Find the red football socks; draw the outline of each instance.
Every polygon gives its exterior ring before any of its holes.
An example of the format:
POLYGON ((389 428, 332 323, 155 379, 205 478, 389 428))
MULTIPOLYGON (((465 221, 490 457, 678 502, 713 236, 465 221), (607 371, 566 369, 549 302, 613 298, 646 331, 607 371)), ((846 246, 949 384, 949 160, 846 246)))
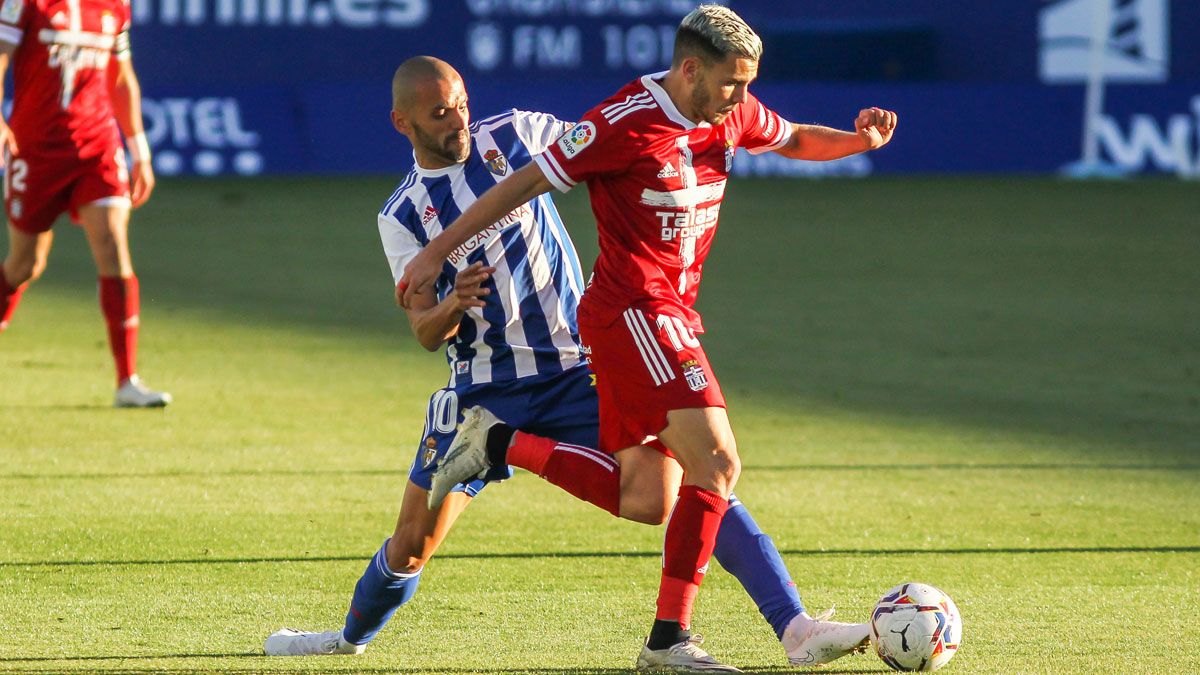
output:
POLYGON ((611 456, 589 447, 561 442, 517 431, 507 452, 507 463, 533 472, 576 497, 600 507, 615 516, 619 516, 620 488, 620 467, 611 456))
POLYGON ((728 500, 717 493, 691 485, 682 485, 679 491, 679 496, 666 527, 662 574, 655 619, 677 621, 684 630, 689 630, 694 601, 708 566, 722 519, 728 507, 728 500))
POLYGON ((8 283, 1 270, 0 273, 0 331, 6 329, 10 319, 17 306, 24 291, 28 284, 22 284, 14 289, 8 283))
POLYGON ((136 353, 138 333, 140 301, 138 280, 135 275, 127 278, 115 277, 99 277, 99 296, 100 304, 108 329, 110 347, 116 367, 118 384, 123 382, 136 372, 136 353))

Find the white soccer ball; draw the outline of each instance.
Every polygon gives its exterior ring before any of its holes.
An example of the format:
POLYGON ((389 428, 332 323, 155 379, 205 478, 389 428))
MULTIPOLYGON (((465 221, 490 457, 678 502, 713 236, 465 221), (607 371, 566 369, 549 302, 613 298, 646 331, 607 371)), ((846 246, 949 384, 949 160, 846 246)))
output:
POLYGON ((962 621, 958 609, 950 597, 935 587, 919 583, 904 583, 888 591, 877 604, 872 614, 870 640, 878 655, 886 665, 897 671, 934 671, 948 663, 957 651, 962 635, 962 621))

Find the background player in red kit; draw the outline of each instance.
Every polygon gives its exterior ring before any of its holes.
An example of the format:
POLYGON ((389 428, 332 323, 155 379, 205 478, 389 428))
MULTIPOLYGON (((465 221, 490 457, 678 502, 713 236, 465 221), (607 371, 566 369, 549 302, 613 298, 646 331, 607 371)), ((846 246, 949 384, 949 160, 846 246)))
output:
POLYGON ((853 132, 789 123, 750 95, 747 87, 756 77, 762 41, 732 10, 705 4, 685 17, 678 31, 671 70, 634 81, 595 108, 531 164, 487 192, 411 262, 401 283, 407 304, 413 294, 430 288, 449 252, 518 205, 553 188, 565 190, 586 181, 599 231, 600 255, 578 311, 580 333, 596 375, 600 409, 600 449, 615 455, 624 473, 634 473, 648 449, 666 447, 684 468, 684 480, 666 529, 663 564, 655 623, 638 661, 638 667, 730 671, 701 650, 689 630, 693 602, 712 553, 716 534, 741 467, 721 390, 696 335, 703 331, 699 316, 693 308, 736 147, 799 159, 828 160, 878 148, 890 141, 896 124, 896 114, 873 107, 859 112, 853 132))
POLYGON ((130 257, 127 234, 130 210, 146 202, 155 185, 142 119, 140 90, 131 61, 129 39, 130 11, 128 0, 4 0, 0 8, 0 82, 11 60, 14 74, 14 103, 9 122, 0 121, 0 142, 5 154, 4 194, 8 217, 9 249, 0 278, 0 332, 5 329, 26 286, 43 272, 53 240, 52 224, 66 210, 84 229, 99 274, 99 297, 116 366, 118 386, 114 404, 119 407, 160 407, 172 401, 169 394, 148 389, 136 375, 136 351, 139 315, 139 288, 130 257), (120 134, 127 138, 134 163, 131 181, 120 134))

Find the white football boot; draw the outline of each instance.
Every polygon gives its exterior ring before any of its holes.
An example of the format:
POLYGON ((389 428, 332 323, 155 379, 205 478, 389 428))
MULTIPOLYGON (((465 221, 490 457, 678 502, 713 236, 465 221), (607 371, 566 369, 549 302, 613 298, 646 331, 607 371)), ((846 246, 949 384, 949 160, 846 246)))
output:
POLYGON ((346 642, 342 637, 341 631, 337 630, 320 633, 307 632, 284 628, 269 636, 264 642, 264 653, 268 656, 299 656, 333 654, 362 654, 365 650, 367 645, 357 645, 346 642))
POLYGON ((487 457, 486 443, 488 431, 495 425, 503 422, 488 410, 480 406, 465 409, 463 416, 463 422, 459 425, 455 439, 439 463, 437 468, 431 479, 431 485, 428 495, 428 505, 431 510, 437 509, 457 484, 483 477, 491 467, 487 457))
POLYGON ((114 407, 121 408, 145 408, 164 407, 172 402, 172 394, 152 390, 145 385, 136 374, 126 379, 117 389, 114 400, 114 407))
POLYGON ((791 664, 797 666, 813 666, 829 663, 850 653, 863 652, 868 644, 870 628, 868 623, 856 624, 828 621, 835 611, 831 608, 814 619, 803 614, 797 616, 786 627, 781 641, 791 664))
POLYGON ((685 673, 702 672, 744 672, 737 668, 719 663, 699 646, 704 640, 698 635, 692 635, 689 639, 662 650, 651 650, 646 643, 638 657, 636 667, 639 672, 681 672, 685 673))

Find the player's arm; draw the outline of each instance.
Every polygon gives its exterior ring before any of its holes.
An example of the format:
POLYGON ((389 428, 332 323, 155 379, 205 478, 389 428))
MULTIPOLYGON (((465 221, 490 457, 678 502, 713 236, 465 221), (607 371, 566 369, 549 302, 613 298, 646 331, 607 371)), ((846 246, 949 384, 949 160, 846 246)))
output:
MULTIPOLYGON (((481 286, 496 269, 492 267, 485 267, 482 262, 477 262, 457 273, 454 291, 439 303, 431 288, 414 294, 410 305, 405 308, 413 334, 421 345, 428 351, 436 351, 444 342, 457 334, 462 319, 467 310, 473 307, 484 307, 483 296, 490 294, 490 289, 481 286)), ((403 292, 398 284, 396 294, 398 304, 403 300, 403 292)))
MULTIPOLYGON (((127 44, 115 51, 115 61, 109 68, 109 89, 116 120, 126 140, 133 162, 131 174, 131 189, 132 207, 137 208, 148 200, 155 185, 149 147, 144 130, 141 103, 141 91, 127 44)), ((129 33, 122 33, 118 40, 127 42, 129 33)))
MULTIPOLYGON (((17 44, 9 41, 0 36, 0 107, 2 107, 4 94, 3 85, 5 75, 13 54, 17 48, 17 44)), ((5 119, 0 115, 0 150, 4 151, 5 156, 18 154, 18 147, 15 139, 5 119)), ((4 157, 0 157, 0 167, 4 164, 4 157)))
POLYGON ((862 109, 855 121, 855 132, 849 132, 816 125, 792 124, 792 132, 788 142, 773 151, 788 158, 819 161, 832 160, 879 148, 888 143, 891 139, 897 123, 896 113, 878 108, 862 109))
POLYGON ((551 190, 553 186, 536 164, 532 162, 485 192, 448 228, 436 237, 408 264, 398 285, 398 292, 403 307, 409 308, 416 294, 431 291, 444 262, 455 249, 519 206, 551 190))

